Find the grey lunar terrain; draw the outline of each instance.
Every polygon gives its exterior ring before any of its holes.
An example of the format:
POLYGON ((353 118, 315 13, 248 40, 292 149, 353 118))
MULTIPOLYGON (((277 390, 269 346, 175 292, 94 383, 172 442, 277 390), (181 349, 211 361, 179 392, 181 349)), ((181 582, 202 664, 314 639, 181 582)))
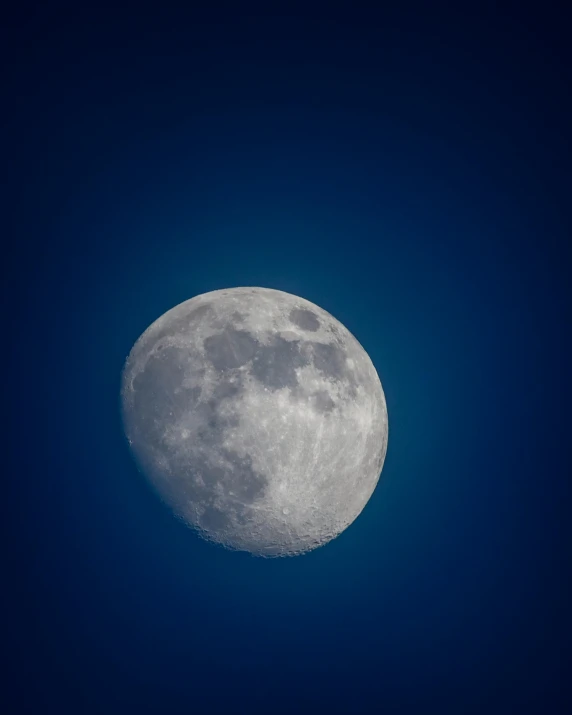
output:
POLYGON ((206 538, 227 547, 267 556, 293 555, 316 548, 340 534, 360 514, 376 486, 386 454, 388 430, 387 413, 382 386, 369 356, 349 331, 326 311, 299 297, 279 291, 260 288, 237 288, 202 294, 171 309, 152 324, 136 342, 126 362, 122 378, 122 410, 126 436, 141 470, 177 515, 206 538))

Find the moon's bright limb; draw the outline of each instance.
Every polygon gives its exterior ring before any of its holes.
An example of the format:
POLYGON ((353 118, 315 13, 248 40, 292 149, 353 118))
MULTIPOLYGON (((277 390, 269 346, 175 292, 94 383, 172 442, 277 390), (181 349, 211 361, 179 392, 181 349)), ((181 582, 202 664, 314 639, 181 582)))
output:
POLYGON ((388 425, 385 398, 376 370, 364 349, 342 324, 316 305, 289 293, 263 288, 236 288, 210 292, 181 303, 156 320, 137 340, 125 364, 122 379, 122 410, 126 434, 139 466, 177 515, 207 538, 227 547, 265 556, 293 555, 314 549, 340 534, 360 514, 377 484, 387 449, 388 425))

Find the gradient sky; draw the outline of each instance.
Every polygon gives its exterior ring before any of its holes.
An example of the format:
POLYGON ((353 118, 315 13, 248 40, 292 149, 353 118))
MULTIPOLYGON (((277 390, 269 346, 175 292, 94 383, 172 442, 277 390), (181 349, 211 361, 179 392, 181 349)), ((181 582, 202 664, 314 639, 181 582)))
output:
POLYGON ((3 285, 5 298, 7 457, 4 466, 8 599, 4 613, 9 662, 6 713, 321 713, 565 713, 570 705, 570 318, 571 74, 564 20, 542 5, 531 14, 517 5, 444 8, 422 2, 368 15, 353 9, 275 13, 230 5, 199 13, 121 2, 111 11, 87 4, 38 3, 12 12, 2 32, 5 155, 3 285), (151 322, 175 304, 211 289, 246 285, 265 286, 301 295, 332 313, 357 337, 374 362, 385 390, 389 416, 389 449, 380 484, 362 514, 338 539, 306 556, 266 561, 205 544, 173 518, 137 472, 122 436, 118 404, 120 369, 134 341, 151 322))

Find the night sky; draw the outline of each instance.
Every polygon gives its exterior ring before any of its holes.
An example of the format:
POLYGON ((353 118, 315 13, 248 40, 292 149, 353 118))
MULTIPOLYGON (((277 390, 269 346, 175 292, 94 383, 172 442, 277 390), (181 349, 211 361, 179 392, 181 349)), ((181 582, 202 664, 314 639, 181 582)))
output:
POLYGON ((400 713, 558 715, 571 706, 570 531, 571 489, 570 350, 572 78, 566 21, 543 2, 530 12, 517 3, 395 4, 374 14, 346 7, 260 10, 246 3, 170 9, 168 3, 69 4, 43 2, 15 5, 2 21, 2 249, 4 439, 2 524, 6 529, 2 612, 6 714, 400 713), (137 470, 122 433, 118 397, 122 364, 140 333, 167 309, 202 292, 234 286, 262 286, 296 293, 331 312, 356 336, 374 362, 386 394, 389 418, 389 450, 378 488, 360 516, 339 538, 306 556, 261 560, 205 543, 172 516, 137 470))

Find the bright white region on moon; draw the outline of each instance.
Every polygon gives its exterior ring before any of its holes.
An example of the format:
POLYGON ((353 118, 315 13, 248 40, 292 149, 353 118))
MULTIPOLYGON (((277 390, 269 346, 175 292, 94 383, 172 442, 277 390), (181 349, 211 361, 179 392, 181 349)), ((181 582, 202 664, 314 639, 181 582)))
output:
POLYGON ((330 314, 300 297, 267 288, 235 288, 198 295, 166 312, 141 335, 128 356, 122 375, 122 413, 126 435, 139 467, 176 515, 206 538, 229 548, 263 556, 293 555, 309 551, 335 538, 356 519, 373 493, 385 459, 388 434, 387 410, 381 383, 369 356, 350 332, 330 314))

